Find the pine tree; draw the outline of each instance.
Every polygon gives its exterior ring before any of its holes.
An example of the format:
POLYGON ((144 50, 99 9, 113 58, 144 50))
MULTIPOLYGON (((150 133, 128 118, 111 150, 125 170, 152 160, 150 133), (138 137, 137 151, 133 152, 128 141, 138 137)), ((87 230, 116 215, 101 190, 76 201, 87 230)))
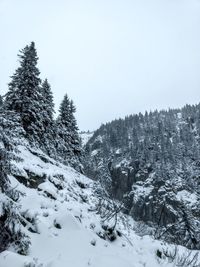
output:
POLYGON ((59 143, 60 151, 62 151, 62 157, 69 160, 71 165, 75 167, 78 165, 79 159, 81 153, 79 136, 78 135, 78 129, 76 121, 74 114, 76 110, 72 100, 70 100, 66 94, 60 106, 58 119, 57 120, 57 128, 59 139, 60 137, 59 143))
POLYGON ((70 139, 71 144, 71 148, 72 148, 74 154, 78 156, 80 155, 81 151, 80 144, 80 140, 78 132, 78 128, 75 116, 76 108, 74 105, 73 101, 71 99, 70 104, 70 133, 71 141, 70 139))
POLYGON ((61 157, 65 160, 69 160, 72 156, 72 152, 70 146, 70 101, 67 95, 67 93, 64 97, 63 101, 61 103, 59 110, 59 115, 56 122, 57 134, 58 137, 57 142, 57 150, 61 157))
POLYGON ((42 84, 41 89, 42 96, 44 100, 44 108, 47 114, 49 120, 52 121, 53 121, 54 108, 53 94, 51 90, 51 87, 47 79, 45 79, 42 84))
POLYGON ((19 211, 19 207, 17 201, 20 195, 19 192, 11 187, 9 179, 9 176, 11 172, 11 167, 10 162, 13 158, 12 154, 13 146, 13 138, 15 134, 12 132, 11 136, 9 135, 10 131, 10 126, 17 126, 15 121, 11 122, 12 121, 7 120, 5 114, 1 114, 0 117, 0 212, 0 252, 5 250, 12 245, 18 253, 25 255, 27 252, 29 245, 29 239, 25 235, 22 230, 22 228, 19 211))
POLYGON ((59 110, 58 122, 62 123, 68 130, 71 125, 70 105, 70 98, 69 100, 67 93, 64 97, 63 101, 61 103, 59 110))
POLYGON ((37 63, 38 59, 36 49, 33 41, 28 47, 28 45, 20 51, 19 57, 20 61, 20 65, 12 77, 12 79, 9 85, 8 91, 6 95, 5 102, 5 106, 7 110, 14 111, 20 115, 22 125, 26 133, 26 137, 30 140, 35 140, 39 141, 43 130, 42 116, 41 112, 42 102, 42 98, 39 85, 41 81, 39 77, 40 72, 37 67, 37 63))
POLYGON ((51 87, 47 79, 45 79, 42 84, 41 87, 41 93, 42 97, 41 106, 41 116, 42 120, 43 130, 44 131, 41 138, 41 146, 45 151, 47 153, 51 156, 55 155, 56 151, 55 150, 55 144, 56 134, 55 123, 53 117, 55 111, 54 110, 53 94, 51 90, 51 87))

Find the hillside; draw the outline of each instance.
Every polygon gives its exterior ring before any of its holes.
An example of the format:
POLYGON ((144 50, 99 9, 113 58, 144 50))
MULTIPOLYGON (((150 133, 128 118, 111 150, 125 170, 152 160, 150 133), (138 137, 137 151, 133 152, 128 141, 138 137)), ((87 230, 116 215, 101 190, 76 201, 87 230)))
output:
POLYGON ((138 222, 143 222, 146 226, 146 232, 152 232, 148 229, 154 229, 154 235, 156 238, 183 245, 191 249, 200 249, 200 164, 200 105, 192 106, 188 105, 183 108, 179 109, 141 114, 129 116, 124 119, 119 119, 101 126, 90 139, 86 146, 87 157, 85 163, 85 170, 88 176, 101 182, 112 197, 125 203, 126 207, 125 212, 129 214, 138 222))
POLYGON ((82 132, 82 143, 75 115, 76 108, 72 99, 65 93, 56 117, 52 89, 47 79, 41 80, 37 64, 38 58, 35 43, 32 42, 19 51, 19 66, 11 77, 7 93, 0 100, 0 267, 84 267, 88 266, 99 267, 154 267, 163 266, 200 267, 199 251, 200 245, 200 105, 192 106, 188 105, 181 109, 147 113, 126 117, 101 126, 94 134, 82 132))
MULTIPOLYGON (((28 147, 22 146, 18 146, 19 151, 18 156, 21 160, 20 163, 13 162, 14 170, 13 174, 10 178, 12 186, 24 194, 20 200, 20 213, 26 223, 24 225, 24 231, 30 238, 31 245, 30 246, 28 256, 23 256, 16 254, 12 247, 0 254, 0 267, 7 267, 13 266, 18 267, 55 267, 74 266, 78 267, 91 266, 99 267, 106 266, 132 267, 147 266, 159 266, 161 261, 163 266, 174 266, 166 259, 161 259, 156 256, 156 252, 168 249, 172 251, 174 247, 155 241, 148 236, 142 237, 137 236, 134 231, 134 222, 130 217, 126 217, 127 222, 130 224, 128 230, 123 222, 124 220, 121 213, 117 228, 123 235, 113 242, 99 237, 99 233, 103 232, 101 219, 95 207, 98 202, 93 190, 94 182, 74 170, 59 163, 50 158, 40 151, 32 150, 28 147)), ((180 247, 180 254, 187 251, 180 247)))

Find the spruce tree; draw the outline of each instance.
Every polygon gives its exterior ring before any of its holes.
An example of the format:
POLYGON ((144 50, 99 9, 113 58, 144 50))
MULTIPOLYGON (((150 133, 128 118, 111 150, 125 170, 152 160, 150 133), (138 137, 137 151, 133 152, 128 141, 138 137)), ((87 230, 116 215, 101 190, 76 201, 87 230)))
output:
POLYGON ((75 116, 76 108, 74 105, 73 101, 71 99, 70 104, 70 135, 71 141, 70 139, 72 149, 74 154, 78 156, 79 156, 81 152, 80 145, 80 140, 78 132, 78 128, 75 116))
POLYGON ((59 141, 59 145, 63 144, 62 147, 62 157, 67 158, 68 158, 69 162, 75 167, 78 165, 80 154, 81 153, 79 136, 78 135, 78 129, 76 121, 74 114, 76 110, 72 100, 70 100, 66 94, 60 106, 58 119, 57 120, 57 127, 58 135, 61 141, 59 141))
POLYGON ((41 112, 42 102, 42 98, 40 90, 40 83, 41 81, 39 77, 40 72, 37 67, 37 63, 38 59, 36 49, 33 41, 28 47, 28 45, 20 51, 19 57, 20 61, 20 65, 11 78, 12 79, 9 85, 8 91, 6 95, 5 102, 5 108, 8 110, 14 111, 20 115, 22 125, 26 133, 26 137, 30 140, 35 140, 39 141, 43 130, 43 120, 41 112))
POLYGON ((41 93, 42 97, 41 106, 41 114, 40 114, 42 119, 43 131, 41 138, 41 148, 43 148, 47 154, 51 156, 55 155, 56 151, 55 150, 55 144, 56 134, 55 123, 53 117, 55 111, 54 110, 53 94, 51 90, 51 87, 47 79, 45 79, 42 84, 41 87, 41 93))
POLYGON ((64 97, 63 101, 61 103, 59 110, 59 115, 56 122, 57 134, 58 138, 57 143, 57 150, 61 157, 65 160, 69 160, 72 156, 72 152, 70 146, 70 101, 67 95, 67 93, 64 97))
POLYGON ((44 100, 44 108, 47 114, 49 121, 53 121, 53 115, 55 111, 54 110, 54 105, 53 94, 51 90, 51 87, 47 79, 45 79, 42 84, 41 87, 41 93, 44 100))
POLYGON ((11 187, 10 183, 11 167, 10 162, 13 157, 12 151, 14 148, 14 139, 15 133, 10 131, 11 125, 19 129, 17 126, 15 121, 12 121, 6 118, 5 114, 1 114, 0 117, 0 212, 0 252, 4 251, 10 246, 14 247, 17 252, 24 255, 26 254, 29 246, 29 240, 23 232, 22 227, 19 211, 19 207, 17 201, 20 196, 19 192, 11 187))
POLYGON ((71 123, 70 106, 70 98, 69 100, 67 93, 64 97, 63 101, 61 103, 59 110, 58 122, 62 123, 68 130, 69 128, 71 123))

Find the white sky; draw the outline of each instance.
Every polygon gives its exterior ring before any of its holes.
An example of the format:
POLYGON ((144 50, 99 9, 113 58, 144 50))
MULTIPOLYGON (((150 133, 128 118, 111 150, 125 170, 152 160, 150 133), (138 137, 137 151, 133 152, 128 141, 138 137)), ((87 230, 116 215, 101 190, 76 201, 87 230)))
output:
POLYGON ((170 107, 180 107, 187 103, 198 103, 200 99, 200 0, 0 0, 0 93, 5 94, 10 77, 18 65, 17 58, 18 51, 31 41, 35 41, 39 57, 39 66, 42 78, 48 78, 53 90, 57 108, 66 91, 74 101, 77 107, 77 120, 81 130, 96 129, 100 124, 129 114, 170 107))

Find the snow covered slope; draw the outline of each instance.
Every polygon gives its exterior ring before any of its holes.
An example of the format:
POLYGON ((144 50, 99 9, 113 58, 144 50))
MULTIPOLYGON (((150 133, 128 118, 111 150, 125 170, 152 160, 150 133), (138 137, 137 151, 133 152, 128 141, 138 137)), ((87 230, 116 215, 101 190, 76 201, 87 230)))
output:
MULTIPOLYGON (((135 224, 132 218, 123 216, 118 221, 117 228, 121 233, 121 238, 120 236, 113 242, 99 237, 98 233, 102 231, 101 219, 95 208, 98 200, 93 191, 94 182, 77 172, 73 169, 56 162, 39 151, 30 150, 28 147, 19 146, 19 154, 20 162, 14 162, 13 172, 13 176, 10 177, 12 185, 24 194, 21 198, 20 202, 21 206, 21 213, 26 220, 24 227, 27 234, 30 238, 31 242, 30 248, 28 256, 22 256, 15 253, 12 248, 0 254, 0 267, 84 267, 88 266, 97 267, 141 267, 174 266, 175 260, 172 264, 167 258, 163 256, 162 250, 173 250, 173 246, 154 240, 148 236, 140 237, 134 232, 135 224), (124 222, 124 218, 129 225, 128 229, 124 222)), ((185 248, 179 247, 179 253, 183 254, 188 252, 185 248)))

